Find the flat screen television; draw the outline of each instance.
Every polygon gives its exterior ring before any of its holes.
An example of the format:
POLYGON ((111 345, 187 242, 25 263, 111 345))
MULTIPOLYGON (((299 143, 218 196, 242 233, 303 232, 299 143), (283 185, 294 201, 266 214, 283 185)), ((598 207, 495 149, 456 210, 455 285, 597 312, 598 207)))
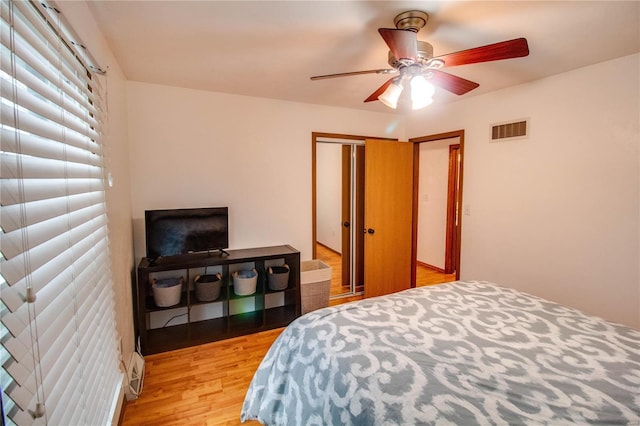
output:
POLYGON ((225 253, 224 249, 229 247, 228 233, 228 207, 210 207, 207 208, 169 209, 163 210, 145 210, 145 225, 147 258, 154 259, 162 257, 198 252, 207 252, 218 251, 225 253))

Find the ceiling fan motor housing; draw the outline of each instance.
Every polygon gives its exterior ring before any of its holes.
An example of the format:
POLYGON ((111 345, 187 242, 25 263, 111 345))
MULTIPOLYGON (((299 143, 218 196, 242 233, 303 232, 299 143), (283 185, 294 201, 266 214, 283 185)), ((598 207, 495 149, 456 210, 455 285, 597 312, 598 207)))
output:
MULTIPOLYGON (((417 41, 417 48, 418 52, 417 59, 417 63, 422 65, 426 65, 433 56, 433 46, 426 42, 421 41, 417 41)), ((390 66, 397 69, 404 64, 397 60, 391 51, 389 51, 388 56, 388 62, 390 66)))
POLYGON ((422 11, 416 10, 412 10, 401 13, 394 18, 394 24, 397 29, 409 30, 414 32, 418 32, 422 28, 425 26, 429 18, 428 14, 422 11))

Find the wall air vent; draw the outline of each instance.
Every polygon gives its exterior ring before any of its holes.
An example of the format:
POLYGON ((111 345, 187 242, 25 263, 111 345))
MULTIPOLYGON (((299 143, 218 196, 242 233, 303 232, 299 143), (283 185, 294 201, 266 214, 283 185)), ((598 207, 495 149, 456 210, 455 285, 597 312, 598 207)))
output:
POLYGON ((491 127, 491 142, 519 139, 528 137, 529 131, 529 119, 521 120, 499 124, 493 124, 491 127))

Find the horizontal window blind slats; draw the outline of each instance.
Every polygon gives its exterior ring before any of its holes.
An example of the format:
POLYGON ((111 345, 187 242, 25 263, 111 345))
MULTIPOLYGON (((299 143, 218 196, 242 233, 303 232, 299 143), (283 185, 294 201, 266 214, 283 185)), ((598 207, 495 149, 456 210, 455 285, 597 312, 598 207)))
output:
MULTIPOLYGON (((8 286, 4 287, 2 293, 0 293, 0 299, 10 312, 15 312, 25 303, 24 296, 26 293, 24 289, 24 283, 20 283, 12 286, 8 286)), ((0 265, 0 271, 2 270, 1 263, 0 265)))
MULTIPOLYGON (((37 305, 41 308, 39 316, 42 320, 39 326, 39 333, 41 337, 41 342, 50 347, 54 355, 53 360, 58 356, 59 348, 53 344, 48 344, 47 337, 51 338, 60 333, 60 329, 67 326, 68 321, 73 312, 74 301, 71 289, 54 283, 54 291, 62 286, 62 290, 55 299, 55 303, 50 303, 43 306, 37 305)), ((85 313, 94 304, 98 304, 102 297, 106 297, 103 293, 108 292, 104 286, 106 279, 105 269, 102 265, 97 272, 88 267, 75 277, 80 286, 86 287, 89 291, 85 292, 87 297, 76 302, 78 309, 80 317, 86 317, 85 313), (96 285, 84 284, 92 279, 101 281, 96 285), (86 304, 89 308, 82 308, 86 304), (96 276, 95 271, 101 275, 96 276)), ((29 330, 24 327, 23 334, 12 340, 7 348, 13 357, 21 361, 29 361, 30 354, 23 343, 29 341, 29 330)), ((48 285, 38 295, 37 303, 44 302, 43 297, 49 289, 48 285)), ((48 355, 49 351, 40 354, 43 358, 43 364, 48 355)), ((90 329, 83 331, 87 334, 94 335, 90 329)), ((17 383, 24 384, 19 379, 17 383)), ((70 275, 64 278, 70 279, 70 275)), ((59 344, 65 344, 62 340, 59 344)))
MULTIPOLYGON (((27 88, 20 85, 15 85, 5 79, 0 79, 0 84, 1 96, 3 100, 13 103, 28 110, 31 114, 36 114, 43 118, 62 125, 92 139, 98 138, 98 133, 85 122, 82 118, 74 115, 64 103, 56 104, 35 95, 27 88)), ((62 98, 59 94, 57 98, 62 98)))
POLYGON ((32 353, 31 348, 26 346, 18 339, 11 339, 11 341, 3 342, 2 345, 11 356, 11 359, 4 364, 3 367, 14 380, 16 384, 23 383, 20 387, 27 390, 31 393, 33 393, 35 388, 34 382, 28 382, 31 378, 33 370, 32 353))
POLYGON ((101 162, 100 157, 87 150, 48 139, 43 138, 36 135, 24 133, 18 134, 16 131, 9 128, 0 128, 0 148, 3 152, 48 159, 63 160, 96 166, 101 166, 101 162))
POLYGON ((53 85, 48 83, 42 76, 34 71, 32 72, 28 71, 24 66, 13 66, 13 61, 22 61, 19 57, 12 55, 7 47, 0 45, 0 70, 6 73, 8 76, 13 75, 18 82, 36 93, 43 98, 51 100, 62 97, 62 103, 68 111, 75 116, 84 120, 94 128, 99 129, 99 122, 92 116, 93 111, 82 107, 77 98, 73 98, 53 85))
MULTIPOLYGON (((79 330, 84 337, 94 338, 96 334, 90 332, 90 330, 97 329, 100 329, 96 326, 105 307, 109 305, 108 301, 102 300, 103 303, 97 304, 94 307, 98 312, 90 312, 90 305, 86 303, 81 303, 78 307, 78 316, 86 323, 81 326, 79 330)), ((100 285, 96 285, 95 287, 91 288, 89 293, 96 299, 102 295, 103 290, 100 285)), ((104 280, 100 280, 103 281, 102 285, 104 285, 104 280)))
MULTIPOLYGON (((75 350, 75 330, 73 324, 68 323, 60 330, 60 334, 55 348, 49 348, 48 353, 43 355, 40 363, 45 379, 43 386, 45 393, 50 393, 52 389, 60 378, 56 379, 53 369, 62 351, 68 349, 71 354, 65 361, 66 364, 72 359, 74 364, 78 364, 74 354, 75 350), (48 382, 47 377, 54 381, 48 382)), ((22 409, 25 402, 28 406, 33 405, 35 394, 35 375, 33 369, 23 385, 20 385, 12 391, 6 392, 22 409)), ((77 370, 77 366, 74 366, 72 370, 77 370)), ((45 345, 44 341, 41 346, 45 345)))
POLYGON ((82 384, 83 378, 76 365, 74 369, 68 372, 69 374, 65 379, 69 381, 69 385, 61 389, 56 388, 56 393, 51 395, 51 400, 53 409, 47 412, 48 422, 53 425, 89 425, 93 424, 81 421, 84 410, 82 406, 82 384))
POLYGON ((83 280, 85 284, 78 288, 79 314, 82 320, 86 319, 83 317, 84 311, 84 306, 90 307, 90 303, 86 302, 93 302, 97 296, 95 293, 95 289, 97 288, 102 291, 99 286, 105 284, 103 277, 107 277, 106 270, 103 268, 98 269, 88 267, 78 275, 78 281, 83 280), (98 275, 102 273, 102 276, 98 275))
MULTIPOLYGON (((10 50, 12 45, 16 48, 12 51, 17 58, 14 62, 19 61, 25 66, 34 70, 44 79, 52 83, 64 92, 80 106, 95 115, 97 111, 96 107, 92 102, 93 95, 89 93, 89 96, 76 88, 70 81, 78 81, 77 76, 73 76, 68 72, 62 79, 55 70, 56 67, 49 63, 47 59, 43 57, 39 51, 31 46, 18 34, 16 34, 12 43, 8 36, 9 31, 5 31, 6 22, 0 20, 0 26, 2 27, 1 44, 10 50)), ((6 3, 2 1, 2 6, 6 3)), ((87 87, 84 83, 82 87, 87 87)))
MULTIPOLYGON (((71 83, 68 88, 78 87, 79 88, 85 88, 87 83, 86 71, 78 62, 71 52, 55 38, 55 34, 41 18, 37 16, 37 12, 33 8, 28 2, 16 2, 17 9, 19 10, 18 14, 23 13, 18 18, 26 18, 30 25, 26 24, 25 19, 14 19, 14 29, 19 36, 32 48, 38 52, 42 57, 37 60, 40 62, 45 61, 56 66, 56 67, 71 83)), ((89 94, 89 98, 92 99, 94 95, 89 94)))
MULTIPOLYGON (((74 247, 74 251, 83 254, 75 261, 64 255, 57 256, 54 260, 39 268, 32 273, 33 286, 36 294, 40 293, 49 283, 53 283, 53 288, 57 290, 57 285, 59 280, 68 283, 72 281, 74 273, 82 273, 86 268, 91 268, 93 262, 101 262, 105 265, 108 265, 108 257, 106 253, 108 248, 106 240, 101 240, 95 245, 93 238, 86 238, 74 247)), ((6 287, 0 295, 1 300, 11 312, 15 312, 21 308, 26 303, 24 298, 26 285, 24 278, 11 287, 6 287)), ((106 235, 106 230, 100 230, 94 235, 106 235)), ((43 303, 49 299, 43 299, 43 303)))
MULTIPOLYGON (((61 351, 72 341, 75 331, 74 325, 69 323, 68 319, 73 317, 73 312, 69 313, 63 312, 60 319, 56 319, 58 331, 60 338, 55 347, 50 347, 48 340, 39 341, 39 346, 48 349, 45 353, 40 353, 41 358, 35 358, 40 360, 39 364, 44 374, 48 376, 50 371, 55 364, 60 355, 61 351)), ((19 388, 14 392, 20 392, 16 394, 10 392, 8 393, 11 398, 22 407, 25 400, 25 393, 30 394, 29 398, 35 394, 36 387, 35 374, 32 368, 33 364, 32 359, 33 354, 30 350, 22 358, 18 360, 10 367, 9 371, 19 388), (21 364, 25 365, 28 375, 23 370, 21 364)), ((45 333, 45 339, 51 339, 51 332, 47 336, 45 333)))
MULTIPOLYGON (((47 245, 42 245, 34 247, 30 250, 29 261, 30 268, 35 271, 47 263, 54 259, 65 265, 70 264, 73 260, 71 257, 71 251, 76 249, 74 246, 84 240, 90 240, 89 243, 96 241, 88 237, 94 232, 101 231, 99 235, 103 235, 101 228, 104 224, 104 218, 102 217, 73 228, 68 232, 52 239, 48 241, 47 245), (70 252, 63 256, 58 256, 57 253, 64 253, 68 250, 70 252)), ((23 256, 18 256, 11 259, 3 259, 0 265, 2 268, 2 274, 6 281, 11 285, 18 282, 25 276, 24 272, 25 260, 23 256)), ((78 257, 84 252, 77 252, 78 257)), ((90 244, 87 248, 91 248, 90 244)))
POLYGON ((93 192, 104 188, 103 183, 101 179, 79 179, 63 180, 31 179, 22 181, 24 197, 20 198, 20 188, 18 179, 2 179, 0 182, 0 203, 4 206, 25 202, 24 203, 62 197, 68 195, 80 194, 93 192))
POLYGON ((74 115, 84 120, 91 126, 97 129, 102 127, 102 122, 96 115, 97 107, 86 98, 81 92, 65 85, 61 90, 53 79, 59 79, 55 72, 38 60, 38 54, 25 46, 21 47, 22 56, 13 51, 2 43, 0 47, 0 70, 5 73, 5 78, 14 77, 18 84, 26 87, 43 98, 51 100, 60 99, 65 108, 74 115))
POLYGON ((28 313, 25 305, 23 305, 24 309, 19 309, 11 315, 4 315, 1 320, 2 324, 6 327, 8 332, 13 336, 15 336, 22 332, 27 326, 29 322, 28 313))
POLYGON ((98 206, 92 206, 82 210, 78 210, 67 215, 60 216, 25 228, 29 234, 29 238, 26 242, 24 231, 19 229, 12 232, 0 233, 0 247, 2 247, 2 253, 7 260, 9 260, 23 253, 30 248, 39 246, 46 243, 50 240, 63 234, 69 230, 78 226, 85 222, 93 220, 99 217, 103 214, 102 207, 98 206))
MULTIPOLYGON (((54 28, 57 20, 51 20, 49 25, 46 20, 42 19, 42 14, 27 2, 16 2, 14 10, 14 26, 18 21, 21 25, 14 29, 23 35, 28 34, 28 40, 30 45, 41 49, 42 54, 50 63, 63 66, 62 72, 69 72, 76 76, 83 76, 87 73, 83 66, 79 63, 74 54, 60 39, 52 27, 53 24, 54 28)), ((81 77, 78 81, 74 81, 74 85, 78 87, 83 87, 83 82, 81 77)))
POLYGON ((66 129, 55 122, 44 120, 25 111, 21 110, 14 111, 11 105, 3 103, 0 106, 0 119, 3 125, 15 128, 19 128, 25 132, 80 148, 95 154, 101 154, 101 148, 96 142, 74 131, 66 129))
POLYGON ((74 353, 77 351, 77 334, 76 325, 73 320, 73 307, 71 306, 62 311, 60 317, 56 319, 56 323, 47 330, 47 332, 40 334, 40 352, 41 360, 40 365, 45 379, 44 383, 46 391, 47 377, 51 371, 59 357, 59 355, 66 346, 76 346, 74 353))
MULTIPOLYGON (((45 309, 52 299, 51 293, 61 292, 60 288, 72 282, 74 273, 79 274, 92 267, 92 262, 99 262, 102 269, 108 265, 107 250, 107 243, 104 239, 94 245, 90 239, 86 239, 74 249, 83 254, 76 261, 60 256, 32 273, 33 288, 38 296, 36 303, 38 309, 45 309), (95 251, 91 251, 92 247, 95 251)), ((1 300, 11 312, 16 312, 26 307, 24 296, 26 292, 26 279, 22 279, 10 288, 6 283, 0 296, 1 300)), ((23 329, 17 329, 11 334, 17 336, 23 329)))
MULTIPOLYGON (((82 273, 91 263, 91 256, 85 255, 58 275, 52 278, 44 285, 38 286, 41 288, 35 288, 37 297, 36 302, 36 310, 42 315, 46 315, 48 311, 54 312, 65 307, 63 298, 58 299, 58 296, 68 290, 67 283, 73 280, 73 273, 80 270, 79 278, 82 273)), ((29 320, 27 312, 27 304, 22 304, 14 313, 15 320, 8 326, 3 322, 13 337, 25 331, 29 324, 29 320)), ((46 322, 40 325, 40 329, 45 332, 50 323, 46 322)))
MULTIPOLYGON (((71 266, 71 258, 58 256, 54 261, 48 263, 34 272, 30 275, 33 288, 37 295, 50 283, 55 283, 55 280, 62 280, 63 285, 67 285, 72 276, 70 272, 65 269, 71 266), (68 258, 69 262, 63 262, 68 258)), ((4 288, 0 298, 9 311, 13 313, 17 313, 26 306, 25 296, 26 292, 26 277, 24 277, 12 285, 4 288)), ((19 329, 11 335, 17 335, 19 329)))
POLYGON ((66 29, 60 14, 46 5, 47 0, 28 1, 3 0, 0 4, 0 194, 0 214, 2 221, 0 272, 0 299, 7 309, 0 309, 1 359, 5 360, 2 392, 7 402, 8 418, 19 424, 106 424, 110 422, 112 404, 121 381, 115 324, 113 288, 110 274, 101 136, 104 111, 101 98, 104 92, 79 61, 87 53, 63 37, 74 34, 66 29), (45 417, 35 420, 30 414, 39 402, 46 407, 45 417), (26 304, 25 297, 27 286, 37 294, 35 302, 26 304))
MULTIPOLYGON (((14 378, 16 384, 19 383, 26 383, 29 377, 31 376, 32 370, 27 367, 26 363, 20 363, 15 360, 16 359, 10 358, 3 364, 3 368, 14 378)), ((26 389, 32 394, 35 390, 35 386, 30 390, 26 389)))
MULTIPOLYGON (((28 213, 28 217, 25 218, 24 228, 56 217, 95 205, 104 205, 104 196, 102 192, 98 191, 82 193, 69 196, 36 201, 28 203, 24 203, 24 207, 28 213)), ((2 219, 2 227, 5 232, 12 232, 21 228, 21 204, 14 204, 6 206, 0 206, 0 216, 2 219)))
POLYGON ((52 404, 52 409, 47 411, 48 423, 55 425, 77 425, 90 424, 72 420, 74 415, 83 411, 80 406, 81 405, 83 389, 81 384, 83 380, 79 367, 79 363, 69 364, 68 371, 64 370, 65 379, 68 380, 69 385, 61 389, 56 386, 55 392, 50 395, 50 400, 52 404))
MULTIPOLYGON (((60 328, 59 337, 55 348, 48 347, 49 350, 42 357, 39 364, 43 372, 43 376, 56 378, 52 375, 49 375, 58 358, 61 351, 67 346, 73 348, 74 344, 68 345, 69 342, 73 342, 75 333, 74 325, 67 322, 65 326, 60 328)), ((36 394, 35 389, 36 384, 35 379, 35 374, 32 369, 29 374, 24 383, 15 382, 19 386, 5 393, 23 409, 31 405, 36 394)), ((43 387, 46 393, 50 392, 51 388, 56 382, 47 384, 46 378, 43 387)), ((45 342, 41 342, 39 345, 47 347, 45 342)))
MULTIPOLYGON (((16 362, 20 363, 27 362, 27 365, 32 365, 32 359, 33 355, 31 346, 33 342, 29 333, 29 330, 14 337, 5 338, 2 342, 2 345, 16 362)), ((24 382, 20 382, 21 386, 25 384, 24 382)))
POLYGON ((19 176, 23 179, 80 179, 84 178, 97 179, 102 179, 103 173, 100 167, 85 164, 66 161, 39 158, 27 156, 22 156, 10 153, 0 153, 1 166, 5 175, 15 177, 19 176))
POLYGON ((6 391, 5 389, 5 394, 10 397, 13 402, 23 411, 27 410, 34 394, 25 388, 20 386, 13 382, 6 391))

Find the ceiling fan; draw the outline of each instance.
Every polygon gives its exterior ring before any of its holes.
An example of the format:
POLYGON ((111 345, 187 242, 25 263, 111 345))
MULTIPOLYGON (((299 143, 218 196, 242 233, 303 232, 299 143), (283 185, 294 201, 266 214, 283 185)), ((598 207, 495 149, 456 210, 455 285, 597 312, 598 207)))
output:
POLYGON ((478 83, 441 71, 441 68, 528 56, 529 52, 526 38, 519 38, 434 57, 432 44, 417 40, 417 32, 427 24, 429 16, 424 11, 412 10, 397 15, 394 19, 395 29, 379 27, 378 31, 389 48, 388 62, 391 68, 359 71, 313 76, 310 80, 317 80, 366 74, 400 74, 389 79, 369 96, 364 102, 369 102, 379 100, 391 108, 396 108, 401 95, 410 96, 413 109, 419 109, 431 103, 435 85, 457 95, 462 95, 478 87, 478 83), (404 91, 407 81, 410 85, 410 90, 404 91))

